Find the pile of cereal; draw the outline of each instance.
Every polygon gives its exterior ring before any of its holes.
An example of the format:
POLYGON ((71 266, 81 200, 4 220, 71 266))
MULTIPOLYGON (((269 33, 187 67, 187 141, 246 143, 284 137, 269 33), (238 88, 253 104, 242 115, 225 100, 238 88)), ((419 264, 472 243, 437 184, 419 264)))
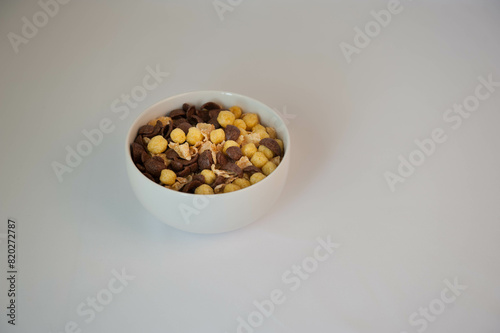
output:
POLYGON ((252 113, 244 113, 240 107, 236 106, 225 109, 214 101, 203 104, 198 110, 194 105, 184 103, 181 109, 175 109, 166 116, 158 118, 139 128, 136 139, 131 145, 131 152, 133 160, 138 169, 149 179, 170 189, 189 193, 202 194, 227 193, 247 187, 260 181, 273 172, 279 164, 284 152, 282 140, 278 139, 275 128, 260 125, 258 114, 252 113))

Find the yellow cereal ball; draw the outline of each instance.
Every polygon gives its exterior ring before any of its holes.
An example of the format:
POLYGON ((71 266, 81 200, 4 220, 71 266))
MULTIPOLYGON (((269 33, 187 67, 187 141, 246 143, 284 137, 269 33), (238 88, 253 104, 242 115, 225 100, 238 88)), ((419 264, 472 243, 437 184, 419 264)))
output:
POLYGON ((233 125, 243 130, 246 130, 246 123, 241 119, 237 119, 235 120, 233 125))
POLYGON ((251 185, 251 184, 248 179, 242 178, 238 178, 234 180, 233 183, 241 188, 245 188, 251 185))
POLYGON ((217 118, 218 123, 224 128, 228 125, 232 125, 234 123, 235 117, 235 115, 230 111, 224 110, 220 112, 217 118))
POLYGON ((250 178, 250 182, 252 185, 257 183, 258 182, 262 180, 267 177, 264 174, 260 173, 254 173, 250 178))
POLYGON ((230 184, 225 185, 224 190, 223 192, 226 193, 236 191, 241 189, 241 187, 235 184, 230 183, 230 184))
POLYGON ((255 152, 250 161, 251 161, 252 164, 257 167, 260 168, 265 165, 268 161, 268 158, 261 152, 255 152))
POLYGON ((262 167, 262 172, 267 176, 273 172, 276 168, 277 166, 273 162, 269 161, 262 167))
POLYGON ((264 131, 266 130, 265 127, 260 124, 258 124, 256 125, 252 128, 253 133, 254 132, 260 131, 264 131))
POLYGON ((207 169, 205 169, 201 171, 201 175, 203 175, 205 179, 205 183, 210 185, 215 181, 216 177, 215 173, 211 170, 207 169))
POLYGON ((210 132, 210 141, 215 144, 218 144, 224 141, 225 139, 225 134, 224 130, 219 128, 210 132))
POLYGON ((265 129, 263 130, 259 130, 252 133, 254 133, 259 135, 260 136, 260 140, 265 139, 263 138, 268 138, 270 137, 268 133, 267 133, 265 129))
POLYGON ((239 144, 236 142, 232 140, 229 140, 225 142, 223 148, 223 153, 226 153, 226 150, 230 147, 234 146, 239 147, 239 144))
POLYGON ((275 139, 279 146, 280 146, 281 150, 281 152, 284 152, 284 145, 282 140, 280 139, 275 139))
POLYGON ((171 132, 170 137, 174 142, 181 144, 185 142, 186 138, 186 136, 183 130, 179 128, 176 128, 171 132))
POLYGON ((241 118, 245 121, 247 128, 247 129, 251 130, 252 128, 258 124, 259 124, 259 119, 257 114, 251 113, 247 113, 241 118))
POLYGON ((154 154, 159 154, 165 151, 168 145, 168 141, 160 135, 153 137, 149 142, 147 146, 148 151, 154 154))
POLYGON ((234 114, 236 119, 241 117, 242 111, 240 107, 236 106, 233 106, 228 109, 234 114))
POLYGON ((263 145, 260 145, 258 149, 258 151, 263 153, 267 158, 268 159, 270 159, 274 157, 274 154, 270 149, 263 145))
POLYGON ((243 146, 241 150, 242 150, 243 155, 249 158, 252 158, 255 152, 257 152, 257 149, 254 143, 248 143, 243 146))
POLYGON ((197 194, 203 194, 205 195, 210 194, 214 194, 214 192, 212 188, 208 185, 206 184, 202 184, 196 188, 194 193, 197 194))
POLYGON ((161 172, 160 178, 160 182, 166 185, 173 185, 175 182, 177 177, 174 171, 173 171, 169 169, 163 169, 161 172))
POLYGON ((203 140, 203 138, 204 138, 202 133, 199 129, 195 127, 191 127, 190 129, 189 127, 188 133, 186 138, 187 142, 191 145, 194 145, 199 142, 203 140))
POLYGON ((277 133, 275 129, 276 128, 270 127, 266 127, 266 130, 270 137, 271 138, 276 139, 277 137, 277 133))

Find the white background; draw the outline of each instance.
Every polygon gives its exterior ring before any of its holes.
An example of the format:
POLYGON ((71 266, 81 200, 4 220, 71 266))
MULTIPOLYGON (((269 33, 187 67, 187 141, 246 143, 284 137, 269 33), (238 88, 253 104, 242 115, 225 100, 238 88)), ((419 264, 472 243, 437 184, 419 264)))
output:
POLYGON ((0 233, 6 233, 7 217, 18 222, 17 326, 7 325, 6 239, 1 239, 0 332, 64 332, 66 323, 74 321, 82 332, 237 332, 237 316, 245 318, 255 309, 253 302, 268 299, 271 291, 280 288, 287 298, 254 332, 416 332, 424 326, 409 323, 409 316, 439 298, 447 279, 468 286, 424 331, 428 332, 500 332, 500 241, 499 113, 500 87, 455 131, 442 117, 445 111, 474 93, 480 75, 500 82, 500 3, 496 1, 401 1, 402 11, 348 63, 338 44, 344 42, 354 45, 355 30, 373 20, 369 11, 387 9, 387 1, 244 1, 219 17, 211 1, 70 1, 16 52, 7 38, 10 31, 21 36, 24 16, 30 20, 41 8, 35 1, 2 1, 0 7, 0 160, 0 233), (210 89, 231 91, 251 96, 286 114, 293 141, 293 154, 288 184, 274 208, 265 217, 244 229, 220 235, 196 235, 174 230, 149 215, 135 199, 125 174, 123 144, 128 127, 142 110, 160 100, 181 92, 210 89), (81 131, 97 128, 102 118, 112 119, 115 129, 60 183, 50 164, 65 161, 66 146, 74 147, 85 138, 81 131), (434 128, 442 128, 448 138, 392 193, 383 174, 397 171, 399 154, 407 158, 416 148, 414 141, 429 138, 434 128), (341 246, 293 292, 281 275, 313 254, 317 237, 329 237, 341 246), (122 120, 110 109, 113 101, 142 83, 148 65, 171 74, 122 120), (136 277, 89 323, 75 311, 81 303, 105 289, 113 277, 113 269, 136 277))

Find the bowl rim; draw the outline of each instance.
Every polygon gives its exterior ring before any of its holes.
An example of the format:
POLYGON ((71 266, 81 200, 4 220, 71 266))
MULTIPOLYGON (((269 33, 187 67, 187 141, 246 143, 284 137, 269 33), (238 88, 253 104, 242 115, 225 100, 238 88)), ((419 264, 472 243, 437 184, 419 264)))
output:
MULTIPOLYGON (((289 159, 290 153, 291 140, 289 130, 286 123, 279 113, 266 104, 256 99, 242 94, 219 90, 194 90, 173 95, 165 98, 145 108, 141 113, 136 116, 134 121, 129 126, 125 140, 125 148, 127 163, 131 163, 133 166, 135 171, 151 183, 179 195, 189 197, 198 197, 202 196, 207 197, 218 197, 222 195, 238 195, 245 190, 248 190, 264 182, 276 172, 285 159, 289 159), (224 193, 224 192, 213 195, 212 194, 202 195, 198 194, 181 192, 170 189, 148 179, 136 166, 132 159, 129 138, 131 138, 132 130, 137 124, 140 118, 151 110, 171 99, 175 99, 200 93, 206 94, 227 95, 235 96, 240 98, 247 99, 262 105, 267 108, 270 112, 278 118, 281 123, 280 125, 288 143, 280 163, 277 167, 275 171, 259 182, 236 191, 224 193)), ((252 111, 250 112, 259 114, 258 110, 256 111, 252 111)), ((281 138, 284 143, 286 141, 281 138)), ((183 103, 190 103, 187 101, 183 103)))

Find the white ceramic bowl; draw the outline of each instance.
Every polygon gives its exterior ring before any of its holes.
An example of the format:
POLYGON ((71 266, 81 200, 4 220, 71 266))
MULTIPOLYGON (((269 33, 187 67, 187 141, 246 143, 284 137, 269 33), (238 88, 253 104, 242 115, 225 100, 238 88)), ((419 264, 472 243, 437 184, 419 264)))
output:
POLYGON ((194 91, 170 97, 146 109, 135 121, 128 132, 125 144, 126 166, 129 179, 134 192, 141 204, 153 215, 168 225, 186 231, 196 233, 219 233, 234 230, 245 226, 255 221, 265 214, 273 205, 280 195, 285 184, 289 166, 291 145, 288 129, 283 121, 276 112, 266 105, 254 99, 238 94, 219 91, 194 91), (199 106, 209 101, 213 101, 227 107, 238 105, 246 112, 258 113, 262 124, 275 127, 279 138, 283 140, 284 146, 284 156, 281 162, 274 172, 258 183, 234 192, 209 195, 198 195, 174 191, 155 183, 144 176, 133 163, 130 151, 130 145, 134 140, 140 126, 157 117, 166 115, 171 110, 180 108, 184 102, 199 106))

